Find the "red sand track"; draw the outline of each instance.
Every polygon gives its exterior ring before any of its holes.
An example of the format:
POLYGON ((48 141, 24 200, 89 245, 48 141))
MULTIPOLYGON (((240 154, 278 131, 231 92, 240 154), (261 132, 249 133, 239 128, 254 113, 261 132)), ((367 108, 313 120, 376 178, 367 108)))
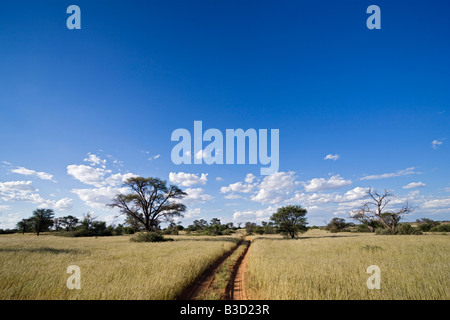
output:
MULTIPOLYGON (((242 244, 244 240, 241 240, 234 248, 219 258, 201 275, 188 287, 179 295, 178 300, 198 300, 201 293, 210 288, 214 281, 215 275, 217 271, 225 260, 242 244)), ((244 278, 247 262, 247 255, 251 242, 252 241, 248 241, 246 247, 233 266, 231 278, 226 290, 225 296, 227 300, 247 300, 247 297, 245 287, 245 276, 244 278)))
POLYGON ((233 268, 233 272, 229 286, 229 290, 227 293, 227 297, 230 300, 249 300, 246 293, 245 282, 245 273, 247 266, 247 261, 248 251, 252 241, 248 241, 248 243, 241 255, 237 260, 233 268))

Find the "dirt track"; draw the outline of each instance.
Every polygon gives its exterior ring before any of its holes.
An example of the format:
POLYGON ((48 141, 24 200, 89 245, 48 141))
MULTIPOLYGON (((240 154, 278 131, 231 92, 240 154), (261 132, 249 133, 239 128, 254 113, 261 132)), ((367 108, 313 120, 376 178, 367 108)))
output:
MULTIPOLYGON (((178 300, 198 300, 201 294, 210 288, 214 281, 216 272, 221 266, 224 261, 242 244, 244 240, 241 240, 234 248, 221 257, 187 288, 179 295, 178 300)), ((248 241, 248 244, 233 266, 233 268, 229 284, 227 286, 225 294, 225 298, 228 300, 247 300, 247 297, 245 287, 245 280, 244 276, 246 268, 248 250, 252 242, 248 241)))
POLYGON ((232 275, 231 280, 229 286, 229 292, 227 295, 230 300, 249 300, 246 293, 245 282, 245 273, 247 266, 247 261, 248 251, 252 241, 249 241, 247 246, 241 255, 237 260, 234 266, 232 275))

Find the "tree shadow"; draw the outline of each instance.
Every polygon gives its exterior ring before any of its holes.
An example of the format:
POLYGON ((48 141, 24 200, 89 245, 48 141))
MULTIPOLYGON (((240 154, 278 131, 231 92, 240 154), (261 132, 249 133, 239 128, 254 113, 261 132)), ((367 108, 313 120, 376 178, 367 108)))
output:
POLYGON ((210 241, 214 242, 215 241, 219 241, 223 242, 223 241, 227 242, 231 242, 236 243, 240 241, 240 238, 228 238, 217 236, 216 237, 212 236, 207 238, 194 238, 198 236, 192 236, 192 240, 191 238, 187 239, 185 238, 181 239, 171 238, 175 241, 173 242, 188 241, 210 241))
POLYGON ((329 238, 342 238, 359 237, 356 235, 324 235, 320 236, 300 236, 297 238, 291 239, 293 238, 288 237, 284 237, 276 238, 260 236, 254 238, 254 240, 271 240, 275 241, 286 240, 301 240, 310 239, 329 238))
POLYGON ((47 247, 42 247, 40 248, 0 248, 0 252, 11 252, 18 253, 22 252, 35 253, 43 253, 62 254, 70 254, 81 253, 81 251, 77 249, 59 249, 47 247))

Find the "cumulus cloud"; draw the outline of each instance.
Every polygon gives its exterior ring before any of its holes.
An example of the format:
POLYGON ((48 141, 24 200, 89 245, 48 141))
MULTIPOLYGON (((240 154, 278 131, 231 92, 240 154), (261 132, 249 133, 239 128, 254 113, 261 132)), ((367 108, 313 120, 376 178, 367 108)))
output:
POLYGON ((206 184, 207 180, 207 174, 202 173, 201 175, 197 174, 180 172, 179 173, 171 172, 169 174, 169 181, 178 185, 189 187, 195 185, 201 184, 202 185, 206 184))
POLYGON ((231 185, 221 187, 220 192, 223 193, 238 192, 245 193, 249 193, 253 191, 254 189, 254 185, 250 184, 245 184, 241 182, 236 182, 238 183, 229 184, 231 185))
POLYGON ((335 161, 339 159, 341 157, 337 154, 329 154, 323 159, 326 160, 331 160, 335 161))
POLYGON ((391 173, 386 173, 378 175, 367 175, 359 179, 362 180, 371 180, 389 178, 394 177, 405 176, 413 174, 420 174, 420 172, 413 171, 415 170, 415 167, 411 167, 403 170, 398 170, 397 172, 391 173))
POLYGON ((103 187, 108 185, 113 186, 123 183, 126 180, 136 175, 131 173, 121 174, 123 173, 111 174, 111 170, 107 170, 102 168, 95 168, 90 166, 82 165, 67 165, 67 173, 72 176, 77 180, 85 184, 90 185, 97 187, 103 187))
POLYGON ((421 188, 426 186, 426 184, 422 182, 412 182, 402 187, 404 189, 410 189, 421 188))
POLYGON ((245 182, 251 184, 249 183, 253 183, 253 182, 256 177, 257 176, 252 175, 254 174, 248 173, 246 176, 245 180, 244 180, 245 182))
POLYGON ((310 192, 328 190, 335 189, 350 185, 353 182, 350 180, 346 180, 338 175, 333 175, 335 176, 331 176, 328 180, 324 178, 315 178, 311 180, 304 184, 305 191, 310 192))
POLYGON ((240 222, 249 221, 256 222, 267 221, 269 220, 271 215, 276 212, 277 208, 274 206, 269 206, 268 208, 256 210, 252 210, 236 211, 234 212, 232 220, 235 222, 240 222))
POLYGON ((31 181, 9 181, 5 182, 0 182, 0 198, 4 201, 21 201, 34 203, 39 205, 39 207, 46 207, 55 209, 60 210, 66 210, 71 208, 73 199, 65 198, 58 200, 49 200, 42 197, 38 192, 39 190, 33 186, 31 181))
POLYGON ((94 154, 88 153, 88 157, 83 160, 84 161, 88 162, 92 165, 90 166, 98 165, 102 166, 104 169, 106 165, 106 160, 104 159, 102 159, 98 156, 94 154))
POLYGON ((106 187, 95 188, 81 189, 73 189, 72 193, 76 194, 85 204, 91 207, 96 208, 101 208, 106 209, 107 207, 106 205, 110 203, 117 193, 126 193, 128 189, 124 188, 120 188, 108 186, 106 187))
POLYGON ((279 203, 287 199, 294 190, 299 183, 295 179, 294 172, 278 172, 266 176, 262 179, 261 183, 257 185, 258 190, 256 194, 250 198, 251 200, 263 203, 273 203, 271 204, 279 203))
POLYGON ((94 208, 106 208, 106 204, 110 203, 111 201, 117 193, 126 192, 126 189, 120 186, 128 179, 137 175, 130 173, 117 173, 113 174, 111 170, 105 168, 106 161, 98 158, 98 156, 92 154, 88 154, 89 156, 85 161, 91 162, 91 166, 71 164, 67 166, 67 173, 84 184, 96 187, 97 188, 80 188, 72 189, 71 192, 75 194, 87 205, 94 208), (92 167, 95 165, 101 165, 101 167, 92 167))
POLYGON ((423 205, 423 208, 441 208, 445 209, 450 210, 450 197, 446 197, 448 198, 433 199, 425 201, 423 205))
POLYGON ((8 181, 6 182, 0 182, 0 192, 4 193, 19 192, 33 192, 37 190, 32 186, 32 181, 8 181))
POLYGON ((11 172, 14 173, 29 176, 35 176, 43 180, 50 180, 55 182, 53 179, 53 175, 50 174, 45 172, 40 172, 22 167, 17 167, 19 168, 12 169, 11 172))
POLYGON ((188 188, 183 191, 187 193, 187 195, 180 201, 186 205, 200 202, 202 203, 211 200, 213 197, 211 195, 207 194, 204 193, 204 189, 202 188, 188 188))
POLYGON ((92 185, 97 187, 101 187, 104 185, 105 175, 106 173, 104 169, 98 168, 94 168, 90 166, 82 165, 73 165, 67 165, 67 173, 72 176, 77 180, 85 184, 92 185))

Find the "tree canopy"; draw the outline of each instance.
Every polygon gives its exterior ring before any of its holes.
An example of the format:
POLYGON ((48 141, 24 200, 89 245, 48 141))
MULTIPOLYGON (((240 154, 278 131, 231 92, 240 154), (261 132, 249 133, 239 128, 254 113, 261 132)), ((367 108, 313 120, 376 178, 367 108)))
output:
POLYGON ((279 229, 279 232, 287 235, 293 238, 297 237, 299 232, 303 232, 307 230, 306 226, 307 220, 305 217, 307 213, 306 209, 298 205, 291 205, 278 208, 277 212, 273 214, 270 218, 279 229))
POLYGON ((140 225, 147 231, 154 231, 158 229, 159 225, 162 221, 168 221, 175 217, 182 217, 182 213, 186 210, 186 206, 179 201, 179 200, 188 195, 175 185, 167 185, 166 181, 156 178, 132 177, 125 181, 123 186, 129 189, 130 193, 124 194, 120 193, 116 195, 112 202, 109 206, 119 208, 120 212, 126 216, 128 220, 140 225))

